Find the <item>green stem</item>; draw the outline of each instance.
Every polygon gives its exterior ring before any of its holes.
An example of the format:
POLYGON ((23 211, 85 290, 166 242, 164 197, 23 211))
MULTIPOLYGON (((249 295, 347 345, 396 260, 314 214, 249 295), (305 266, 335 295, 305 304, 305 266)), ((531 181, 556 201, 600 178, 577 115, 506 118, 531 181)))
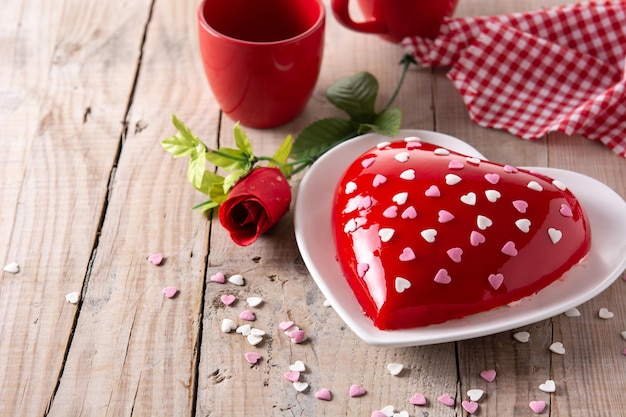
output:
MULTIPOLYGON (((245 158, 241 158, 228 154, 222 152, 218 150, 211 149, 209 152, 222 157, 236 161, 247 163, 249 162, 249 160, 245 158)), ((260 159, 260 156, 259 158, 256 159, 260 159)))
POLYGON ((384 110, 390 107, 397 97, 403 84, 406 75, 408 71, 409 66, 416 63, 415 59, 411 55, 407 54, 401 59, 400 63, 403 67, 400 79, 398 84, 396 88, 391 97, 384 108, 384 110))

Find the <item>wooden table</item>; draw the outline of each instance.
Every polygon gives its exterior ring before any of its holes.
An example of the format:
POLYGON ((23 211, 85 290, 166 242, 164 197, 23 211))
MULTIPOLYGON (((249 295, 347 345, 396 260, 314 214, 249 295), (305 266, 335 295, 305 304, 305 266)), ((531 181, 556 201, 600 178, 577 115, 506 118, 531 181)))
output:
MULTIPOLYGON (((198 53, 195 22, 196 0, 126 0, 37 2, 26 0, 5 0, 0 15, 0 141, 0 264, 19 263, 20 272, 0 274, 0 416, 366 416, 388 404, 417 417, 462 416, 467 389, 484 389, 477 416, 533 416, 528 402, 541 399, 549 404, 544 416, 618 416, 626 411, 626 342, 619 334, 626 329, 626 282, 620 279, 599 296, 579 307, 580 318, 557 317, 522 328, 532 334, 528 344, 513 341, 512 331, 468 341, 412 348, 376 348, 361 342, 327 306, 303 263, 295 243, 292 212, 253 246, 235 247, 214 217, 207 217, 189 209, 204 199, 186 183, 184 161, 172 159, 160 146, 160 140, 174 133, 169 117, 174 112, 210 145, 232 143, 233 121, 222 116, 206 83, 198 53), (222 318, 236 318, 251 294, 263 297, 254 326, 266 331, 265 342, 253 348, 239 335, 220 332, 222 318), (300 378, 311 386, 299 394, 283 376, 297 359, 303 361, 307 369, 300 378), (310 337, 305 344, 292 344, 279 328, 280 321, 295 321, 310 337), (247 285, 215 284, 208 278, 218 272, 244 275, 247 285), (430 400, 425 408, 411 405, 407 400, 418 391, 430 400), (252 367, 243 357, 247 351, 258 351, 263 359, 252 367), (385 367, 392 362, 405 364, 401 376, 391 376, 385 367), (565 355, 552 354, 547 346, 560 340, 568 350, 565 355), (537 388, 548 379, 556 381, 556 392, 548 395, 537 388), (314 393, 325 386, 334 396, 328 403, 315 398, 314 393), (364 397, 350 398, 350 385, 359 384, 368 391, 364 397), (219 296, 229 293, 240 299, 233 307, 224 307, 219 296), (444 392, 456 399, 456 407, 447 407, 436 400, 444 392), (177 298, 166 299, 160 291, 170 285, 180 289, 177 298), (147 256, 161 252, 166 258, 160 267, 150 263, 147 256), (495 382, 487 382, 478 374, 491 369, 498 371, 495 382), (598 319, 601 306, 615 312, 614 320, 598 319), (67 303, 64 295, 76 291, 81 295, 78 304, 67 303)), ((481 128, 471 122, 460 97, 445 76, 445 69, 413 69, 396 103, 403 110, 403 127, 436 130, 464 139, 491 159, 510 164, 567 168, 595 177, 626 197, 626 162, 599 143, 555 133, 535 142, 524 141, 504 132, 481 128)), ((381 104, 388 99, 400 75, 401 48, 373 36, 354 33, 342 27, 329 14, 324 65, 316 91, 304 113, 293 122, 272 130, 246 129, 260 155, 272 152, 288 133, 294 134, 319 117, 340 114, 324 98, 325 88, 335 80, 366 69, 381 81, 381 104)), ((457 15, 497 14, 559 4, 559 0, 461 0, 457 15)))

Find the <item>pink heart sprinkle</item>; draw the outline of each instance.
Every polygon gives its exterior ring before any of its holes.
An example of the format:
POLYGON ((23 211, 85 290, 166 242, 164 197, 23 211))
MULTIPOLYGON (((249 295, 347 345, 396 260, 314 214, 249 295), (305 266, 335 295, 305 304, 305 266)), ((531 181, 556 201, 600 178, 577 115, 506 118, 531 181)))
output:
POLYGON ((244 354, 245 359, 251 364, 256 364, 262 357, 259 353, 255 352, 248 352, 244 354))
POLYGON ((528 209, 528 204, 526 201, 522 200, 516 200, 512 203, 518 212, 522 213, 526 213, 527 207, 528 209))
POLYGON ((161 262, 162 264, 164 258, 162 254, 161 253, 157 253, 149 256, 148 259, 153 265, 161 265, 161 262))
POLYGON ((383 216, 387 218, 393 218, 397 217, 397 206, 390 206, 383 212, 383 216))
POLYGON ((477 246, 480 244, 485 242, 485 237, 481 233, 476 231, 472 231, 470 235, 470 242, 472 246, 477 246))
POLYGON ((406 149, 409 150, 416 149, 422 147, 422 144, 418 141, 408 141, 406 145, 406 149))
POLYGON ((408 247, 406 248, 404 248, 402 253, 399 257, 400 260, 406 262, 406 261, 410 261, 415 259, 415 255, 412 249, 408 247))
POLYGON ((561 204, 560 209, 560 214, 565 217, 572 217, 573 215, 573 213, 570 207, 566 204, 561 204))
POLYGON ((505 165, 503 169, 504 169, 505 172, 510 173, 516 173, 520 171, 515 167, 509 165, 505 165))
POLYGON ((359 201, 358 205, 358 209, 361 210, 365 210, 369 209, 372 205, 372 198, 369 196, 365 196, 359 201))
POLYGON ((414 207, 413 206, 409 206, 408 208, 404 210, 401 216, 404 219, 413 219, 417 217, 417 213, 414 207))
POLYGON ((438 221, 441 223, 446 223, 454 219, 455 216, 451 213, 445 210, 440 210, 438 213, 438 221))
POLYGON ((359 385, 350 385, 349 393, 350 397, 360 397, 366 394, 366 390, 362 387, 359 385))
POLYGON ((539 414, 544 411, 546 407, 546 403, 543 401, 530 401, 529 406, 534 413, 539 414))
POLYGON ((279 328, 284 331, 294 326, 295 323, 292 321, 285 321, 279 323, 279 328))
POLYGON ((255 321, 256 319, 255 313, 251 310, 244 310, 239 314, 239 318, 240 318, 247 321, 255 321))
POLYGON ((376 410, 372 412, 371 417, 388 417, 387 414, 386 414, 379 410, 376 410))
POLYGON ((469 414, 473 414, 477 411, 478 407, 478 403, 473 401, 462 401, 462 406, 469 414))
POLYGON ((492 382, 495 380, 496 376, 496 371, 494 370, 485 370, 480 373, 480 375, 481 377, 488 382, 492 382))
POLYGON ((365 263, 358 263, 357 266, 357 270, 359 277, 363 277, 369 269, 369 264, 365 263))
POLYGON ((291 382, 295 382, 299 380, 300 378, 300 372, 298 371, 290 371, 283 374, 284 378, 291 382))
POLYGON ((458 160, 451 160, 448 166, 449 169, 456 169, 456 170, 465 168, 464 167, 464 163, 458 160))
POLYGON ((363 168, 368 168, 374 163, 376 158, 375 157, 371 157, 371 158, 364 159, 361 164, 363 168))
POLYGON ((375 187, 377 187, 383 184, 387 181, 387 179, 384 175, 378 174, 376 174, 372 184, 375 187))
POLYGON ((517 256, 518 252, 518 251, 515 246, 515 242, 509 241, 505 243, 501 250, 504 254, 514 257, 512 256, 517 256))
POLYGON ((316 392, 315 395, 316 398, 322 400, 326 401, 330 401, 332 398, 331 392, 326 388, 322 388, 322 389, 316 392))
POLYGON ((225 281, 225 276, 222 272, 218 272, 210 277, 210 281, 213 282, 220 283, 224 283, 225 281))
POLYGON ((626 347, 622 352, 623 355, 626 355, 626 347))
POLYGON ((494 184, 494 185, 498 183, 500 179, 500 177, 498 174, 494 173, 486 173, 484 177, 489 183, 494 184))
POLYGON ((439 188, 435 185, 433 185, 427 189, 425 193, 426 196, 429 197, 440 197, 441 195, 439 188))
POLYGON ((220 296, 220 299, 224 305, 229 306, 235 302, 236 301, 236 297, 233 295, 227 294, 220 296))
POLYGON ((451 282, 451 278, 448 274, 447 270, 445 269, 440 269, 437 273, 434 279, 435 282, 442 284, 448 284, 451 282))
POLYGON ((302 343, 302 342, 306 340, 306 335, 304 331, 304 330, 299 329, 289 333, 289 337, 290 337, 292 342, 296 344, 302 343))
POLYGON ((457 263, 461 263, 461 257, 464 251, 460 248, 456 247, 447 251, 447 253, 451 260, 452 260, 457 263))
POLYGON ((178 289, 175 287, 166 287, 162 289, 162 293, 163 293, 165 297, 170 298, 170 299, 175 297, 178 293, 178 289))
POLYGON ((443 394, 437 398, 438 401, 443 404, 450 407, 454 406, 455 401, 454 400, 448 393, 444 393, 446 394, 443 394))
POLYGON ((504 278, 503 274, 497 273, 499 274, 490 274, 488 278, 488 280, 491 286, 496 290, 502 285, 504 278))
POLYGON ((409 400, 409 402, 413 405, 419 406, 428 404, 427 403, 427 401, 424 395, 420 393, 415 393, 409 400))

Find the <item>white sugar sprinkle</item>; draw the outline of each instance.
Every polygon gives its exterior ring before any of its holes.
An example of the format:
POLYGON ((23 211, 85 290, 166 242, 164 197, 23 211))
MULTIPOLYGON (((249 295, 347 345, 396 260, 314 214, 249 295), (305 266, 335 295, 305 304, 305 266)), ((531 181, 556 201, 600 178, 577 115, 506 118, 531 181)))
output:
POLYGON ((442 156, 446 156, 450 155, 450 151, 444 148, 438 148, 433 151, 433 152, 435 155, 442 156))

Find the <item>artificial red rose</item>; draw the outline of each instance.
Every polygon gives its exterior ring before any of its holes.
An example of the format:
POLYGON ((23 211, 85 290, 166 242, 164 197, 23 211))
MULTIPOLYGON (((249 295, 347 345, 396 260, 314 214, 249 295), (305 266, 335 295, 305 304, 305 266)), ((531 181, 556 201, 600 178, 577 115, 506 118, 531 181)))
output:
POLYGON ((219 219, 224 228, 229 231, 232 240, 237 244, 243 246, 249 245, 280 220, 287 211, 291 201, 291 189, 285 176, 276 168, 259 167, 254 169, 248 174, 237 182, 231 190, 226 201, 219 207, 219 219))

